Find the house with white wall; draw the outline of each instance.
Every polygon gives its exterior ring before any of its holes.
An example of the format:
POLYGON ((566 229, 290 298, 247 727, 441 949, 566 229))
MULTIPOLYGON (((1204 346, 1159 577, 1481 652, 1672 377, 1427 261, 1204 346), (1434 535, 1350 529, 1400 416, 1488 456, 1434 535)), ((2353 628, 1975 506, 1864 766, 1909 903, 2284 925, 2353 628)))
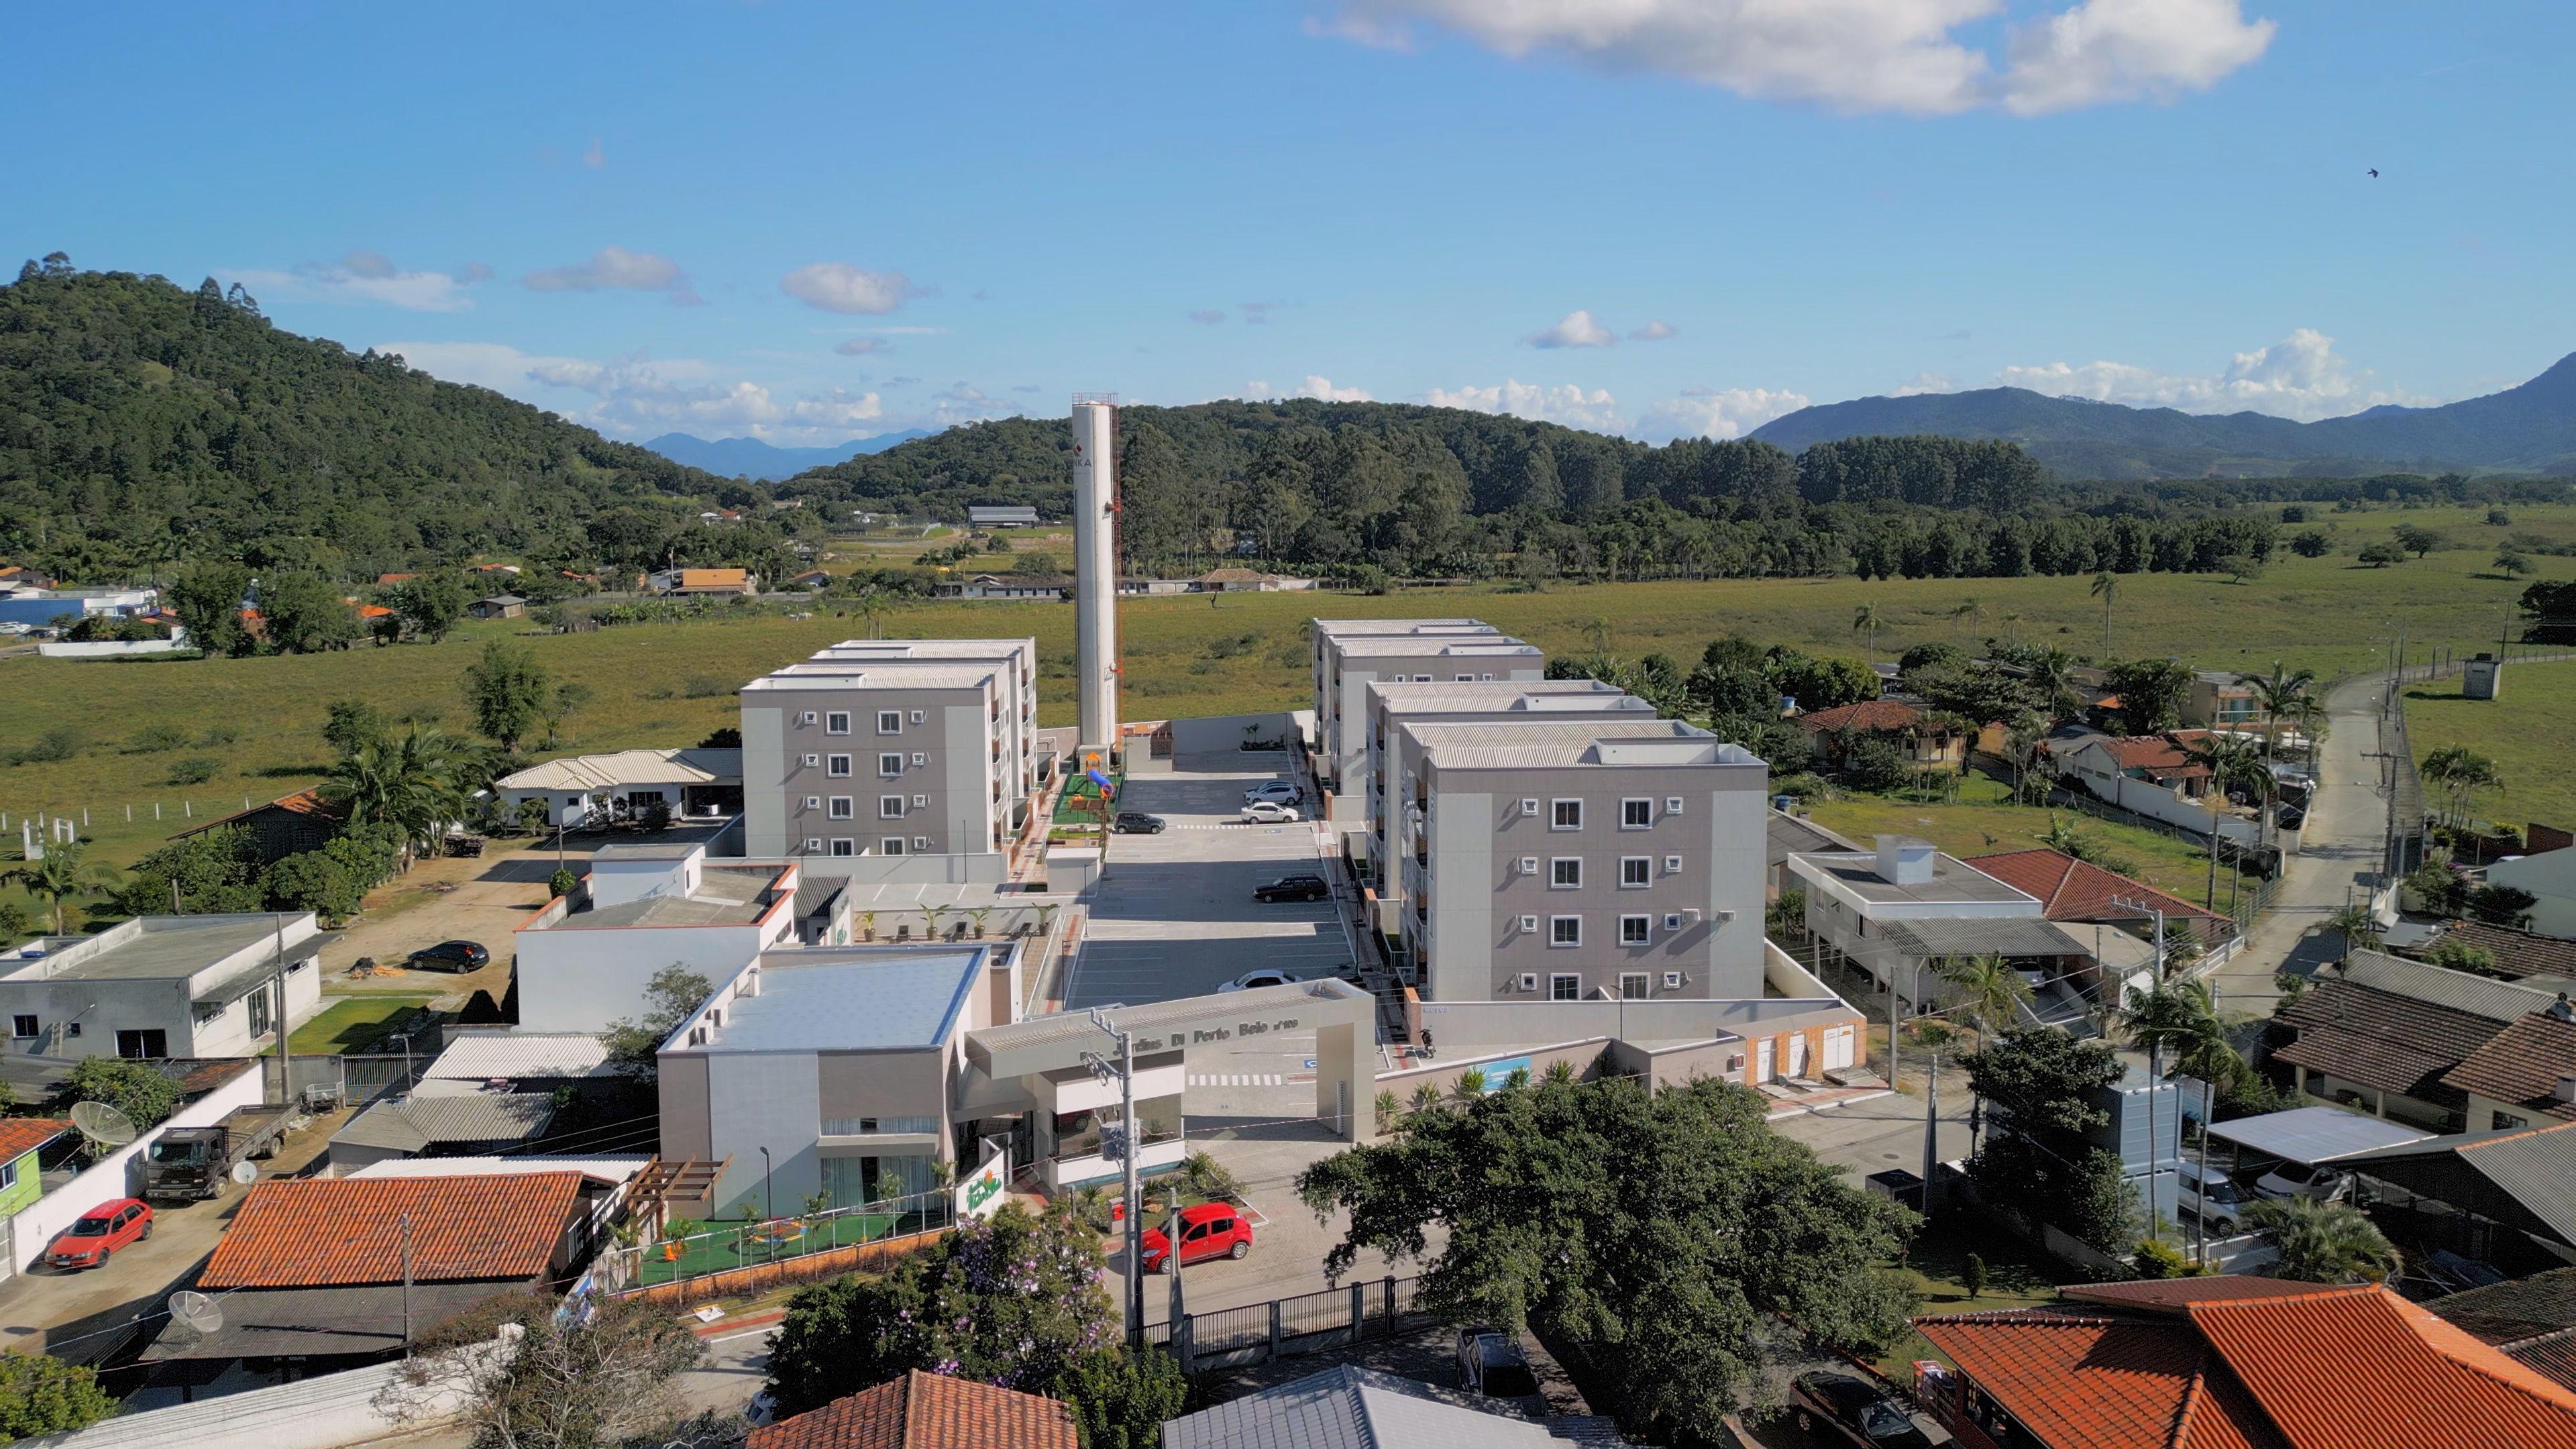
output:
POLYGON ((1950 959, 1987 955, 2004 957, 2034 988, 2033 1014, 2045 1021, 2082 1021, 2084 1003, 2070 982, 2091 969, 2092 957, 2085 943, 2046 919, 2046 905, 2039 897, 1986 874, 1918 839, 1881 834, 1872 853, 1827 852, 1790 855, 1785 868, 1806 893, 1805 924, 1826 956, 1866 975, 1878 993, 1894 992, 1894 1010, 1913 1015, 1942 999, 1939 966, 1950 959))
POLYGON ((0 1019, 8 1023, 12 1051, 49 1057, 214 1058, 254 1056, 275 1040, 281 1012, 292 1030, 319 1010, 321 992, 316 957, 336 936, 323 932, 312 912, 137 917, 87 937, 41 937, 0 955, 0 1019))
POLYGON ((722 982, 765 951, 797 939, 799 867, 795 861, 765 864, 710 862, 703 843, 640 843, 608 845, 593 856, 589 876, 570 894, 549 903, 513 931, 521 1026, 531 1031, 601 1031, 616 1019, 640 1016, 646 987, 655 973, 676 964, 722 982))

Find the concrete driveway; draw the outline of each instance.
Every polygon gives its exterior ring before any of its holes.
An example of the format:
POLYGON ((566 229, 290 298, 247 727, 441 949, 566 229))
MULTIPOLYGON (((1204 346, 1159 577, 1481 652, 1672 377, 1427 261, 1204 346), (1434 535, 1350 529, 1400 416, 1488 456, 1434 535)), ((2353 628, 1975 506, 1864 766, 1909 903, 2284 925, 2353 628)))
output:
MULTIPOLYGON (((488 990, 497 1002, 510 985, 514 928, 549 900, 547 883, 558 864, 552 838, 539 840, 494 840, 481 857, 429 859, 369 894, 365 910, 322 955, 325 991, 333 994, 416 993, 426 989, 455 994, 460 1001, 477 989, 488 990), (474 940, 490 950, 492 961, 479 971, 462 975, 403 969, 392 974, 351 979, 346 970, 360 956, 399 967, 413 951, 451 939, 474 940)), ((577 839, 563 860, 577 875, 587 870, 587 848, 577 839)))

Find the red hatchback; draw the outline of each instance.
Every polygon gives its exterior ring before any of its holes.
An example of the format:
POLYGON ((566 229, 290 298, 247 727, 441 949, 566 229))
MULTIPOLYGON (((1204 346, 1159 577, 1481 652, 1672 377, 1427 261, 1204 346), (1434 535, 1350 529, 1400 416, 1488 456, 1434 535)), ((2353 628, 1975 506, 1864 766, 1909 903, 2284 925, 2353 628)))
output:
POLYGON ((112 1252, 150 1237, 153 1223, 153 1209, 140 1199, 122 1198, 100 1205, 74 1222, 53 1240, 43 1260, 57 1269, 70 1270, 102 1266, 112 1252))
POLYGON ((1142 1236, 1141 1267, 1148 1272, 1162 1272, 1169 1264, 1171 1252, 1170 1226, 1177 1225, 1180 1238, 1180 1261, 1185 1264, 1220 1256, 1240 1259, 1247 1255, 1254 1239, 1252 1225, 1229 1203, 1208 1203, 1181 1209, 1165 1228, 1148 1229, 1142 1236))

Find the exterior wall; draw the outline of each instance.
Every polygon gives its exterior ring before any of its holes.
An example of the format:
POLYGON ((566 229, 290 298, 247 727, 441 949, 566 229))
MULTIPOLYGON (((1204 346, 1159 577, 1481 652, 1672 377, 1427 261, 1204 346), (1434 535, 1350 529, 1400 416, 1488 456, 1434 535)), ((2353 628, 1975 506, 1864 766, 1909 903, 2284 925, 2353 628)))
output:
POLYGON ((2558 850, 2496 862, 2487 868, 2486 877, 2489 884, 2511 886, 2538 897, 2531 911, 2531 931, 2558 938, 2576 938, 2576 850, 2558 850))
MULTIPOLYGON (((2125 809, 2205 836, 2210 831, 2210 811, 2194 796, 2121 773, 2107 749, 2090 743, 2067 760, 2061 772, 2072 776, 2098 797, 2125 809)), ((2253 822, 2222 812, 2218 826, 2222 838, 2247 847, 2257 846, 2260 832, 2253 822)))
POLYGON ((999 700, 994 688, 829 687, 765 689, 758 708, 744 708, 746 848, 751 854, 832 857, 836 841, 847 841, 852 855, 881 853, 884 839, 901 837, 905 854, 987 853, 1000 848, 1012 804, 997 753, 999 700), (877 715, 890 711, 899 714, 902 726, 891 735, 877 732, 877 715), (849 734, 827 734, 826 724, 834 712, 851 716, 849 734), (850 755, 849 775, 830 774, 832 756, 850 755), (900 755, 895 775, 880 773, 880 755, 900 755), (885 816, 882 798, 901 797, 901 816, 885 816), (849 800, 849 818, 833 819, 831 800, 849 800), (811 726, 799 722, 808 711, 817 717, 811 726))
MULTIPOLYGON (((1510 708, 1522 694, 1498 681, 1495 709, 1396 709, 1374 686, 1363 690, 1368 703, 1365 809, 1372 860, 1388 863, 1413 848, 1404 813, 1414 795, 1421 767, 1405 725, 1417 723, 1559 723, 1592 719, 1651 719, 1651 706, 1640 712, 1641 701, 1622 692, 1550 694, 1553 707, 1538 712, 1510 708), (1581 701, 1584 707, 1571 707, 1569 701, 1581 701)), ((1389 867, 1378 885, 1382 896, 1401 896, 1401 874, 1389 867)), ((1512 686, 1524 686, 1530 682, 1515 680, 1512 686)))
POLYGON ((28 1150, 9 1163, 5 1174, 9 1180, 0 1186, 0 1218, 13 1217, 36 1202, 42 1194, 40 1163, 41 1148, 28 1150))
POLYGON ((758 924, 741 926, 521 929, 515 939, 521 1026, 530 1031, 603 1031, 613 1019, 639 1016, 649 978, 667 966, 681 965, 720 982, 734 975, 764 950, 793 938, 796 924, 791 899, 781 899, 758 924))
POLYGON ((167 1128, 216 1125, 237 1108, 262 1104, 264 1073, 248 1069, 230 1081, 185 1106, 158 1128, 141 1134, 135 1142, 110 1153, 69 1182, 44 1195, 10 1221, 20 1267, 30 1266, 56 1235, 94 1207, 119 1198, 139 1195, 142 1189, 143 1156, 167 1128))
POLYGON ((1814 999, 1753 998, 1727 1001, 1669 998, 1647 1002, 1607 1000, 1554 1001, 1424 1002, 1420 1008, 1422 1025, 1445 1061, 1455 1053, 1544 1042, 1561 1043, 1620 1038, 1623 1030, 1642 1038, 1703 1042, 1734 1036, 1749 1042, 1810 1032, 1810 1052, 1821 1054, 1821 1032, 1837 1025, 1866 1030, 1861 1011, 1828 994, 1814 999))
MULTIPOLYGON (((234 1001, 203 1023, 196 1019, 192 981, 213 980, 220 973, 200 972, 196 978, 15 980, 0 981, 0 1019, 30 1013, 40 1020, 40 1036, 15 1042, 20 1050, 70 1058, 118 1055, 118 1031, 162 1031, 168 1056, 216 1058, 254 1055, 271 1038, 266 1031, 254 1037, 250 1030, 251 995, 234 1001), (81 1030, 77 1037, 63 1033, 62 1028, 76 1022, 81 1030)), ((291 965, 285 978, 289 1029, 313 1017, 320 1004, 319 972, 308 961, 291 965)), ((264 991, 273 1003, 276 983, 265 980, 252 996, 264 991)))
POLYGON ((1534 681, 1544 678, 1544 656, 1534 648, 1515 644, 1516 652, 1499 652, 1499 636, 1451 635, 1429 637, 1420 653, 1370 653, 1354 656, 1336 651, 1330 697, 1335 714, 1319 722, 1326 732, 1330 754, 1323 782, 1336 796, 1335 818, 1358 818, 1366 798, 1369 766, 1370 684, 1381 681, 1534 681), (1450 645, 1493 652, 1443 653, 1450 645))
POLYGON ((783 786, 786 767, 786 714, 776 706, 743 702, 740 719, 744 792, 743 818, 746 854, 756 858, 779 858, 788 854, 788 802, 783 786))

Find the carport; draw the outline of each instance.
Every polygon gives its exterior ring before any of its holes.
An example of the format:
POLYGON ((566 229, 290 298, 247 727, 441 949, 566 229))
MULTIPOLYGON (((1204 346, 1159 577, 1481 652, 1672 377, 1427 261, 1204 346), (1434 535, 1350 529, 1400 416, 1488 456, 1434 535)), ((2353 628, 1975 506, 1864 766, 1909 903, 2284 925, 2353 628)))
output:
POLYGON ((2209 1137, 2235 1145, 2241 1162, 2247 1156, 2311 1167, 2364 1153, 2423 1141, 2432 1135, 2384 1120, 2326 1106, 2311 1106, 2217 1123, 2207 1129, 2209 1137))

